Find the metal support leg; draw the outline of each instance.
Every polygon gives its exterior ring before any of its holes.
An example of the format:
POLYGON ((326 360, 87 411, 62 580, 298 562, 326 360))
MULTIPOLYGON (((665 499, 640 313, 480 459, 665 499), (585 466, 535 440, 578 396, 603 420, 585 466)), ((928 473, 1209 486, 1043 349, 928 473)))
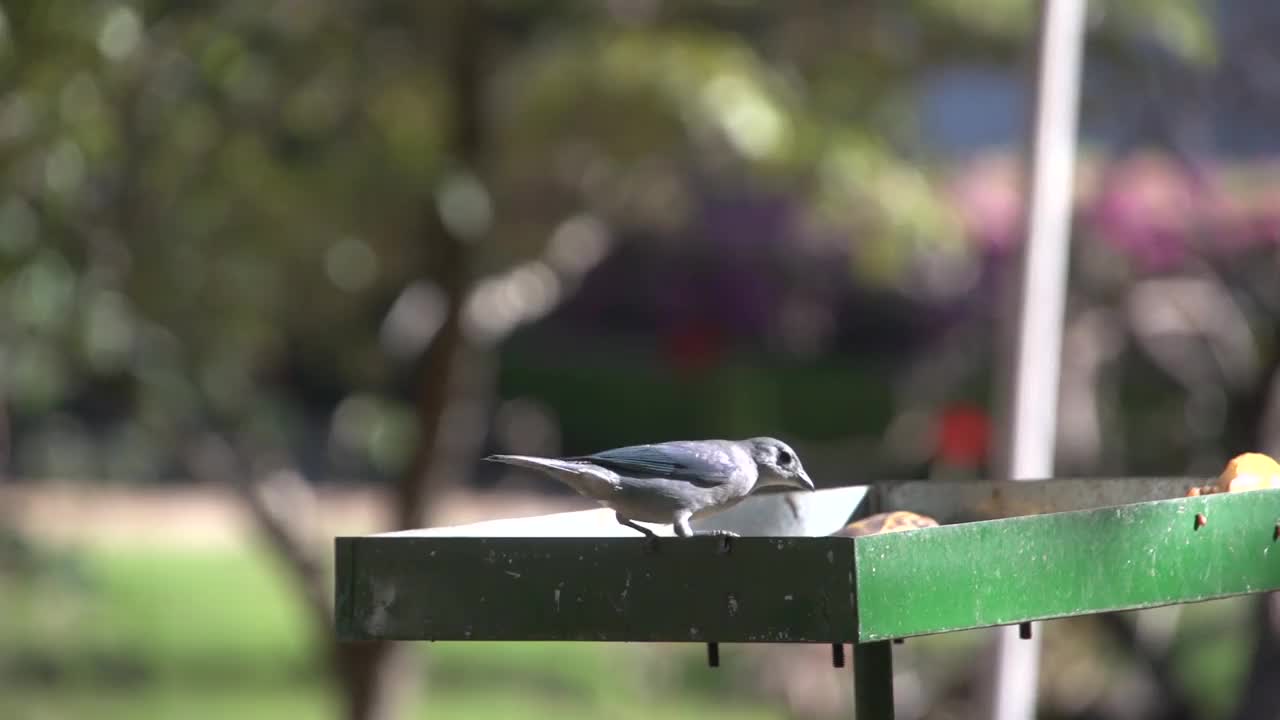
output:
POLYGON ((854 644, 855 701, 855 717, 859 720, 892 720, 894 716, 893 676, 892 661, 892 644, 888 641, 854 644))

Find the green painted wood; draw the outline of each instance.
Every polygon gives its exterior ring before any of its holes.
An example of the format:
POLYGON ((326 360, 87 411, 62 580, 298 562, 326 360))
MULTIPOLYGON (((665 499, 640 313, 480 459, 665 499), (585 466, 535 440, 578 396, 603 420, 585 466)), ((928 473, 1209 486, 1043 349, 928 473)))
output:
POLYGON ((655 547, 642 538, 451 538, 372 536, 337 539, 338 567, 337 629, 342 639, 449 640, 568 640, 686 642, 851 642, 856 633, 853 586, 853 542, 846 538, 736 538, 726 547, 719 538, 662 538, 655 547))
POLYGON ((1074 615, 1148 607, 1280 589, 1280 545, 1275 527, 1280 518, 1280 491, 1259 491, 1142 503, 1092 510, 1005 519, 860 538, 856 542, 856 567, 859 602, 859 640, 863 642, 1074 615), (1196 514, 1203 514, 1207 524, 1197 529, 1196 514))
POLYGON ((854 645, 855 701, 855 719, 860 720, 894 720, 894 701, 892 655, 892 643, 888 641, 873 642, 854 645))
POLYGON ((501 538, 373 536, 337 539, 335 601, 339 634, 345 639, 529 640, 865 642, 1072 615, 1130 609, 1280 589, 1280 545, 1275 528, 1280 516, 1280 490, 1180 499, 990 521, 861 538, 739 538, 725 548, 717 538, 663 538, 655 546, 640 538, 501 538), (1195 514, 1204 513, 1208 523, 1196 529, 1195 514))

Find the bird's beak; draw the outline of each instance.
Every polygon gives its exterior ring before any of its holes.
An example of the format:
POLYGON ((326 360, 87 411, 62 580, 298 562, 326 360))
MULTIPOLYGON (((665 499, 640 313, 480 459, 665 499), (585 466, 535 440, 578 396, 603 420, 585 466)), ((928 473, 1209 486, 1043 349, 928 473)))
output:
POLYGON ((810 491, 814 491, 816 489, 812 480, 805 471, 801 468, 799 475, 803 483, 804 488, 810 491))

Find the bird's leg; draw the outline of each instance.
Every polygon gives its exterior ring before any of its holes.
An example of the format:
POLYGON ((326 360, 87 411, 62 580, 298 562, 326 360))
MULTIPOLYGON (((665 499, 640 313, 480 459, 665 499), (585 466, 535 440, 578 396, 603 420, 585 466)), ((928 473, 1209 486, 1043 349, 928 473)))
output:
POLYGON ((658 537, 656 533, 649 529, 640 525, 625 517, 620 513, 615 513, 615 516, 618 523, 633 529, 652 539, 658 537))
POLYGON ((625 517, 620 513, 615 512, 615 517, 618 523, 642 533, 646 536, 647 551, 651 553, 656 553, 658 549, 658 535, 651 530, 625 517))
POLYGON ((674 518, 673 527, 675 534, 680 537, 691 537, 695 535, 689 523, 691 515, 688 513, 680 513, 674 518))

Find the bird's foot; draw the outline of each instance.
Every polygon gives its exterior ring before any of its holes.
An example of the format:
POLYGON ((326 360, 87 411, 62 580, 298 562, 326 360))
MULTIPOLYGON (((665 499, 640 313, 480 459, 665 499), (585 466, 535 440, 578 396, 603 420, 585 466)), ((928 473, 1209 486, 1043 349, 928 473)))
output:
POLYGON ((650 538, 656 538, 657 534, 651 530, 625 517, 619 513, 615 513, 616 520, 620 524, 637 531, 650 538))
POLYGON ((721 529, 698 531, 694 531, 689 522, 691 516, 683 515, 677 517, 673 525, 675 534, 680 537, 716 537, 722 539, 721 552, 728 552, 730 539, 741 537, 738 533, 721 529))
POLYGON ((640 525, 620 514, 616 514, 616 518, 619 523, 641 533, 645 536, 646 544, 646 551, 650 553, 656 553, 658 550, 658 535, 650 529, 640 525))
POLYGON ((742 537, 737 533, 725 530, 710 530, 695 533, 695 536, 714 537, 720 539, 719 550, 720 554, 726 554, 730 552, 731 548, 731 539, 742 537))

